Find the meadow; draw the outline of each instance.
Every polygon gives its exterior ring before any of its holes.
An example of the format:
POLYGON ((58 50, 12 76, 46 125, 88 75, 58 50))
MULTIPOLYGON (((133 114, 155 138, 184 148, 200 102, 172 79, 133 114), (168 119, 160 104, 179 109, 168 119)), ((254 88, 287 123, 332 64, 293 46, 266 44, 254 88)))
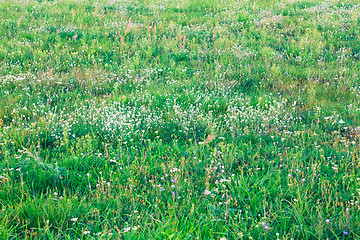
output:
POLYGON ((230 0, 74 0, 1 0, 0 5, 0 239, 272 239, 360 239, 360 78, 360 3, 356 0, 246 0, 242 1, 230 0))

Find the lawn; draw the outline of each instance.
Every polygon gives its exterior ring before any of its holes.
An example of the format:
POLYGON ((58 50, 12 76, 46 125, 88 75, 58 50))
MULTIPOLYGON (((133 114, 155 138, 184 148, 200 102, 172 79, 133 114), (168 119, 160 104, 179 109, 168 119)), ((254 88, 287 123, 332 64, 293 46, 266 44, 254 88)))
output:
POLYGON ((0 239, 204 239, 208 240, 255 239, 360 239, 360 5, 357 0, 243 0, 177 0, 75 0, 1 0, 0 5, 0 239))

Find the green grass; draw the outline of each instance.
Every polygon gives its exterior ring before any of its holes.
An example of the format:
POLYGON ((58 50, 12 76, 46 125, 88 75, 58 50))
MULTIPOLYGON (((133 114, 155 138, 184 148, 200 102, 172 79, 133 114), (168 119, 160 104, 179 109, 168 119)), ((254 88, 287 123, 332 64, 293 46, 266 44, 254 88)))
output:
POLYGON ((159 1, 155 0, 127 1, 40 1, 7 0, 0 2, 0 239, 360 239, 360 164, 359 160, 360 118, 360 6, 357 1, 232 1, 159 1))

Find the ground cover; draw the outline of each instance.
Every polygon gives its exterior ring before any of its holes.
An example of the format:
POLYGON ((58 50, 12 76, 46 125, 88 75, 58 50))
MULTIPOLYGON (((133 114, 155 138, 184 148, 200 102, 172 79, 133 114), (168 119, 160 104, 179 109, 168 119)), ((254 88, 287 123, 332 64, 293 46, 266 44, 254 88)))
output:
POLYGON ((219 1, 207 0, 159 1, 155 0, 137 1, 43 1, 8 0, 0 2, 0 239, 355 239, 360 238, 360 163, 359 158, 360 118, 360 4, 356 1, 219 1))

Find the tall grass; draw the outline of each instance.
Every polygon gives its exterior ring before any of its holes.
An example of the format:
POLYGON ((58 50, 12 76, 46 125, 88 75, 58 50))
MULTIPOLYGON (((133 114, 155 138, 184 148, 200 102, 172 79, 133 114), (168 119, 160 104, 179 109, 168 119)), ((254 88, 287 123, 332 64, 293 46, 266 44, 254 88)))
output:
POLYGON ((355 239, 360 238, 359 194, 360 184, 359 158, 360 114, 359 54, 360 6, 357 1, 187 1, 40 1, 9 0, 0 2, 0 239, 355 239))

